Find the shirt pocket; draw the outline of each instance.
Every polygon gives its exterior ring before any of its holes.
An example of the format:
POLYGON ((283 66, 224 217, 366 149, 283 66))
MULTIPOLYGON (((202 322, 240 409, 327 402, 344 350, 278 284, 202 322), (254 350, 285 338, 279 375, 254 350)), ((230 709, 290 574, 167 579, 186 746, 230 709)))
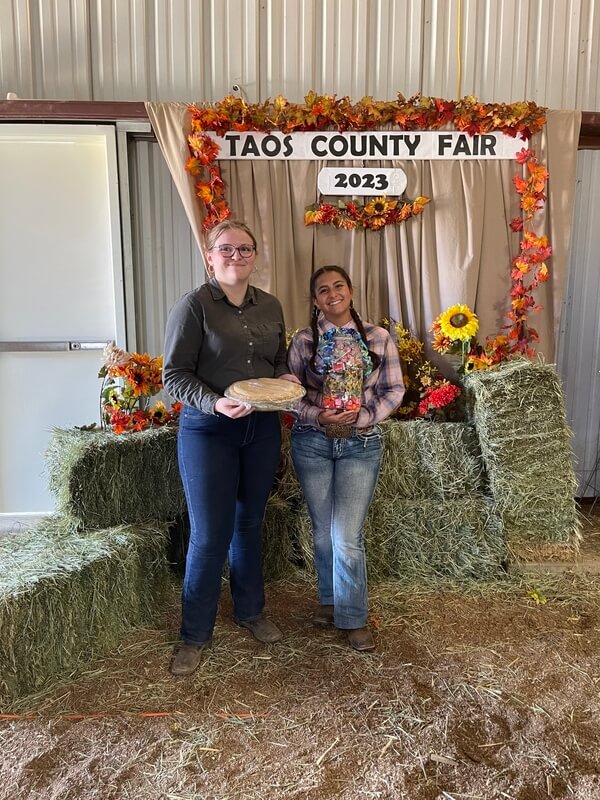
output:
POLYGON ((282 331, 282 326, 276 322, 259 323, 256 327, 256 339, 259 344, 261 355, 273 363, 280 346, 280 339, 282 331))

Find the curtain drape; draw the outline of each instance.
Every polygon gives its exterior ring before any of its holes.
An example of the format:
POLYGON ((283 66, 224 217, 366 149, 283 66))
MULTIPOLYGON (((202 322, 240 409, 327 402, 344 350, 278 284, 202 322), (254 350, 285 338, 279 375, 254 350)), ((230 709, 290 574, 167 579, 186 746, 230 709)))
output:
MULTIPOLYGON (((277 296, 283 305, 287 326, 293 328, 308 324, 310 309, 308 288, 311 272, 325 264, 339 264, 347 269, 353 281, 355 305, 364 318, 376 323, 385 317, 402 323, 423 341, 429 341, 428 329, 436 315, 453 303, 466 303, 477 312, 480 322, 479 340, 501 331, 509 305, 511 259, 519 253, 520 234, 510 231, 509 222, 520 215, 519 197, 511 179, 522 170, 515 161, 389 161, 384 165, 403 168, 408 180, 406 194, 411 199, 423 194, 432 199, 421 216, 377 231, 362 230, 348 231, 327 226, 304 226, 304 207, 318 201, 317 174, 324 165, 362 166, 362 162, 276 161, 220 161, 220 167, 233 217, 247 222, 259 241, 259 266, 252 282, 277 296)), ((547 234, 554 251, 549 263, 550 279, 537 290, 536 299, 544 310, 531 315, 531 323, 541 335, 537 351, 553 361, 566 280, 575 191, 577 145, 581 118, 580 111, 549 111, 544 129, 534 136, 529 146, 549 169, 548 201, 536 219, 536 234, 547 234)), ((185 170, 190 119, 186 103, 147 103, 145 107, 200 247, 202 208, 195 195, 194 180, 185 170)))

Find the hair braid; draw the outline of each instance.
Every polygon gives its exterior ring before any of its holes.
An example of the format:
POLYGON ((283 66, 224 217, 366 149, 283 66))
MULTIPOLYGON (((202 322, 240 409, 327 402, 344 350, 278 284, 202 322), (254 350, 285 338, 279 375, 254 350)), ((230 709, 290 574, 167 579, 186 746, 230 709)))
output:
MULTIPOLYGON (((363 323, 359 315, 356 311, 352 303, 350 304, 350 312, 360 334, 365 344, 368 348, 368 343, 366 334, 363 323)), ((373 370, 377 369, 381 362, 380 356, 376 353, 368 349, 369 356, 371 358, 373 370)))
POLYGON ((319 310, 316 306, 313 306, 313 311, 311 317, 311 326, 313 341, 312 354, 309 363, 312 370, 315 371, 315 361, 319 338, 318 322, 319 310))

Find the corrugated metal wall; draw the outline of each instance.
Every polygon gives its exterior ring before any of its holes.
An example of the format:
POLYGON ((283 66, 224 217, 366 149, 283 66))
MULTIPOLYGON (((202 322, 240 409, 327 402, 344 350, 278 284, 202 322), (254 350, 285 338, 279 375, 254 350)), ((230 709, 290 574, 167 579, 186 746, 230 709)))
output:
POLYGON ((134 263, 135 307, 137 346, 153 354, 162 352, 164 331, 168 310, 182 293, 204 281, 205 277, 203 262, 181 202, 165 161, 156 143, 132 140, 129 153, 132 218, 132 234, 134 263))
POLYGON ((573 446, 577 459, 576 467, 581 496, 600 496, 600 331, 599 320, 600 298, 600 223, 598 209, 600 178, 600 151, 580 151, 578 159, 578 183, 572 240, 569 277, 561 323, 558 365, 564 383, 569 417, 574 434, 573 446))
MULTIPOLYGON (((600 108, 600 5, 595 0, 0 0, 0 97, 13 91, 23 98, 51 99, 212 101, 231 93, 235 84, 251 103, 281 94, 297 102, 310 90, 359 98, 367 94, 379 99, 418 93, 448 98, 471 94, 489 103, 529 99, 550 107, 594 111, 600 108)), ((579 181, 569 292, 563 317, 559 366, 564 377, 583 491, 596 495, 600 490, 596 476, 600 414, 597 306, 600 295, 599 245, 600 153, 579 153, 579 181)), ((202 265, 178 197, 157 145, 139 140, 131 148, 137 337, 137 344, 155 353, 161 349, 165 316, 172 301, 201 277, 202 265)))
POLYGON ((24 98, 119 100, 215 100, 224 97, 238 83, 252 102, 281 94, 297 102, 310 90, 359 98, 364 95, 385 98, 416 93, 446 97, 473 94, 485 101, 508 102, 526 98, 554 108, 597 109, 600 63, 600 8, 595 0, 3 0, 0 4, 0 88, 4 97, 9 90, 24 98))

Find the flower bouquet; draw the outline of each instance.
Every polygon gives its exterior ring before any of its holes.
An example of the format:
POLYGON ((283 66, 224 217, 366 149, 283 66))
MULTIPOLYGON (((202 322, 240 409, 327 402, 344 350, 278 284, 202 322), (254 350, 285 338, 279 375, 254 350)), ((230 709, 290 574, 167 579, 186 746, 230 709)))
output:
POLYGON ((140 431, 148 427, 159 427, 178 420, 181 404, 176 402, 169 410, 161 400, 150 406, 149 398, 157 394, 163 388, 162 377, 162 356, 152 358, 148 354, 130 353, 119 348, 113 343, 109 343, 103 352, 104 362, 99 372, 99 377, 103 379, 100 393, 101 419, 102 428, 109 428, 115 433, 140 431))
POLYGON ((384 321, 395 333, 397 347, 402 367, 406 393, 402 404, 394 416, 401 419, 409 419, 426 418, 437 421, 455 421, 462 418, 462 410, 457 402, 462 393, 462 389, 444 377, 432 363, 424 357, 424 344, 398 323, 392 325, 384 321))
POLYGON ((430 330, 433 334, 433 349, 442 354, 459 355, 460 359, 457 369, 458 374, 464 374, 468 357, 472 349, 479 326, 478 318, 468 306, 463 304, 457 304, 448 308, 435 319, 430 330))

